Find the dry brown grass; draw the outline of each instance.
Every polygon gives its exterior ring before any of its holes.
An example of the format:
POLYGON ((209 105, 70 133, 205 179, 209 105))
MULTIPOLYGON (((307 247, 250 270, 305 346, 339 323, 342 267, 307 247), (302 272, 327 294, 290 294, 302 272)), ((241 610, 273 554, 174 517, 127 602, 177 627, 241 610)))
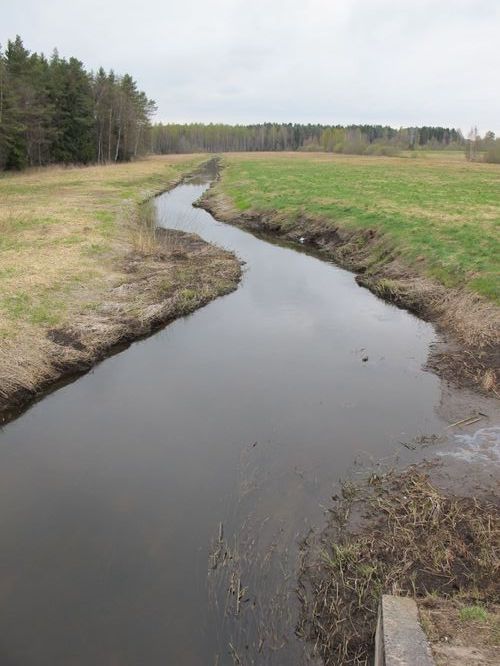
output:
POLYGON ((154 157, 134 163, 109 166, 37 169, 21 174, 3 174, 0 180, 0 339, 17 338, 23 329, 29 329, 33 336, 38 328, 60 323, 76 309, 98 300, 109 284, 117 278, 113 262, 130 242, 130 226, 123 224, 126 212, 150 195, 167 188, 178 179, 180 174, 202 158, 190 156, 154 157))
POLYGON ((498 601, 500 593, 500 515, 497 506, 470 498, 453 498, 438 490, 418 468, 412 468, 401 475, 392 473, 382 477, 373 476, 362 484, 344 484, 343 494, 332 510, 331 524, 316 542, 311 541, 305 545, 300 592, 303 610, 299 633, 314 644, 316 654, 322 657, 326 665, 341 664, 368 664, 371 658, 378 602, 382 593, 424 596, 430 593, 451 596, 458 594, 475 600, 498 601))

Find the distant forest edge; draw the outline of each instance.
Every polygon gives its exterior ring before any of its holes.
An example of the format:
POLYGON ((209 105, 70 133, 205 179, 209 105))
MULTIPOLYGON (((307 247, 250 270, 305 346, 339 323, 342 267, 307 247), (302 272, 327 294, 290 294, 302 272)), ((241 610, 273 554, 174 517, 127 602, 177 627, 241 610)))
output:
POLYGON ((494 132, 487 132, 483 139, 474 128, 466 139, 459 129, 427 126, 395 129, 389 126, 373 125, 351 125, 347 126, 315 124, 269 123, 249 125, 203 124, 158 124, 153 125, 151 147, 153 152, 162 154, 175 153, 256 151, 320 151, 364 155, 397 155, 404 150, 464 150, 468 160, 500 162, 500 139, 495 139, 494 132))
POLYGON ((156 110, 154 102, 138 89, 136 83, 130 75, 117 76, 113 71, 107 73, 101 68, 95 73, 87 72, 80 61, 73 57, 64 59, 55 51, 48 60, 43 54, 29 53, 19 36, 8 42, 4 52, 0 51, 0 169, 21 169, 27 166, 38 166, 56 163, 99 163, 115 161, 127 161, 150 150, 151 119, 156 110))
POLYGON ((157 108, 129 74, 120 75, 100 69, 96 72, 88 72, 77 58, 61 58, 56 49, 50 58, 27 50, 18 35, 14 41, 9 40, 4 52, 0 48, 0 170, 55 164, 79 164, 127 161, 148 153, 166 154, 171 153, 250 151, 323 151, 352 154, 397 155, 403 150, 465 150, 467 159, 500 162, 500 140, 490 131, 483 138, 473 129, 466 139, 459 129, 439 127, 394 128, 380 125, 340 125, 272 123, 245 125, 209 124, 151 124, 157 108))
POLYGON ((352 125, 348 126, 315 124, 267 123, 253 125, 197 124, 160 124, 154 125, 152 133, 152 147, 154 152, 161 153, 249 151, 322 151, 355 154, 376 154, 383 155, 394 154, 403 149, 411 149, 421 147, 440 149, 463 149, 466 142, 460 130, 438 127, 403 128, 397 129, 388 126, 372 125, 352 125))

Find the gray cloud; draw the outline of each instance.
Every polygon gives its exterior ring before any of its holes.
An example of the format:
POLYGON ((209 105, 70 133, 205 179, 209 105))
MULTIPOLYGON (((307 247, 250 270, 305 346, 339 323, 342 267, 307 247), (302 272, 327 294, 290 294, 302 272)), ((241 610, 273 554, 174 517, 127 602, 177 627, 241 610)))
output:
POLYGON ((500 132, 500 89, 496 80, 500 65, 500 3, 496 0, 251 0, 150 0, 141 4, 127 0, 29 0, 1 8, 0 43, 19 32, 30 49, 50 53, 55 45, 62 55, 75 55, 90 68, 103 67, 131 73, 145 91, 159 103, 158 120, 256 122, 267 120, 314 122, 377 122, 395 125, 432 124, 460 126, 465 132, 476 123, 482 132, 490 128, 500 132))

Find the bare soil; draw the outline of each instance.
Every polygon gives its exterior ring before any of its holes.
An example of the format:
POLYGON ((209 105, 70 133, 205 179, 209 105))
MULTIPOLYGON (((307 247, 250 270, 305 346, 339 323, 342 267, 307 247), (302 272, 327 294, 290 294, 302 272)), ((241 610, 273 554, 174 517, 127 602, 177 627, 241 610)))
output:
POLYGON ((378 296, 433 323, 443 336, 443 343, 432 349, 428 361, 428 368, 460 386, 468 386, 500 398, 500 312, 497 306, 478 295, 463 289, 449 288, 409 268, 402 263, 395 249, 388 246, 383 236, 375 229, 353 231, 333 226, 331 221, 303 214, 294 218, 273 212, 238 212, 219 187, 212 187, 204 196, 200 204, 218 219, 257 233, 271 235, 310 250, 356 273, 358 284, 369 289, 378 296))
POLYGON ((478 608, 482 611, 479 617, 468 617, 467 611, 478 607, 467 605, 463 600, 451 599, 430 596, 418 601, 420 620, 430 642, 436 666, 494 666, 498 664, 500 651, 500 605, 493 603, 478 608))

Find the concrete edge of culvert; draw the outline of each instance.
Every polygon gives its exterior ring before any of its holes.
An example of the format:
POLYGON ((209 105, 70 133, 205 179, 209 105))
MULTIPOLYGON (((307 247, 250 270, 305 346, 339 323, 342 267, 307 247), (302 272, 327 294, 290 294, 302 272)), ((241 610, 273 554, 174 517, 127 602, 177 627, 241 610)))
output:
POLYGON ((434 666, 431 649, 420 623, 416 602, 408 597, 401 597, 390 595, 383 595, 380 602, 375 642, 375 655, 374 666, 434 666))

